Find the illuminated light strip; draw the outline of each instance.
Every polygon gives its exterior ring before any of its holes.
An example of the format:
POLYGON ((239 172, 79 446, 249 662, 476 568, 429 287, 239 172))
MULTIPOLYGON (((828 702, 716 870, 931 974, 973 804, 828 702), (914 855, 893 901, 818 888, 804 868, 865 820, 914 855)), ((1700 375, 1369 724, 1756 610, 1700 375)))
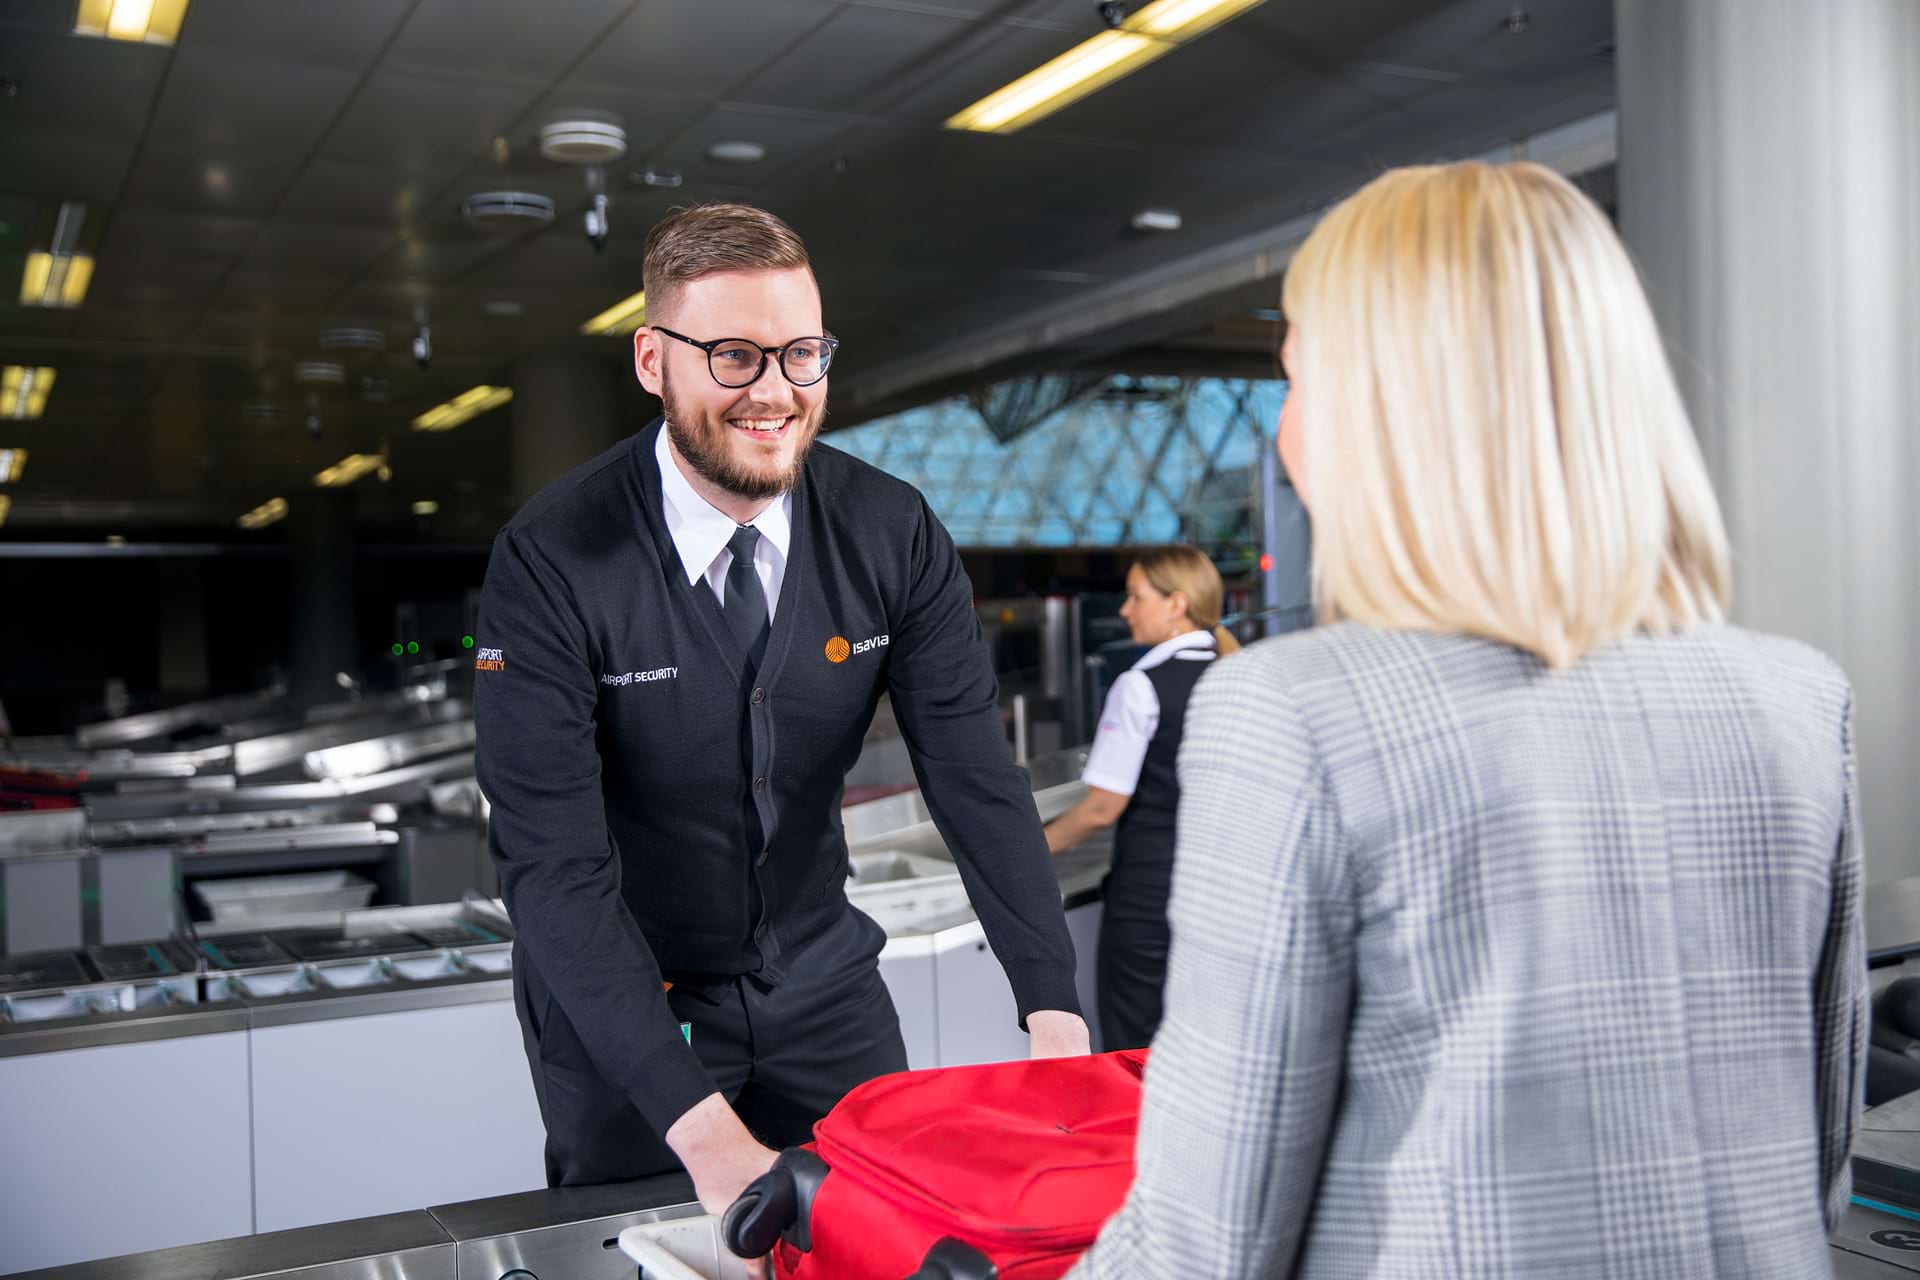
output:
POLYGON ((0 448, 0 483, 13 483, 19 481, 23 473, 28 451, 23 448, 0 448))
POLYGON ((950 117, 944 124, 951 130, 1012 133, 1086 97, 1265 0, 1156 0, 1124 21, 1120 29, 1101 32, 950 117))
POLYGON ((39 418, 43 412, 58 371, 49 367, 6 366, 0 374, 0 418, 19 420, 30 420, 39 418))
POLYGON ((511 388, 482 385, 470 389, 459 396, 419 415, 412 422, 413 429, 421 431, 446 431, 458 426, 481 414, 510 401, 514 394, 511 388))
POLYGON ((333 466, 315 474, 314 482, 317 487, 339 487, 351 484, 367 475, 387 470, 384 458, 378 454, 352 454, 333 466))
POLYGON ((238 524, 243 529, 253 530, 263 528, 285 518, 289 510, 289 505, 283 497, 275 497, 238 518, 238 524))
POLYGON ((580 328, 581 334, 594 335, 619 335, 630 334, 646 323, 646 295, 643 291, 634 294, 588 320, 580 328))
POLYGON ((170 45, 176 42, 189 0, 80 0, 73 29, 78 34, 134 42, 170 45))

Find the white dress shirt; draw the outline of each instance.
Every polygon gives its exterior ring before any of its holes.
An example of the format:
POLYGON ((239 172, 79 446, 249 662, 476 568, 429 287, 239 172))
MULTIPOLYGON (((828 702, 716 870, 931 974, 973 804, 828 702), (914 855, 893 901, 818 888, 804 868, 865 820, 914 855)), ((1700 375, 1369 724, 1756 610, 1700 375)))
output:
MULTIPOLYGON (((725 604, 725 578, 734 558, 728 544, 740 525, 696 493, 669 451, 668 432, 663 426, 656 439, 656 457, 662 479, 662 494, 664 519, 690 584, 704 576, 715 597, 725 604)), ((765 590, 770 624, 777 609, 791 537, 791 492, 784 493, 750 522, 762 535, 757 545, 754 568, 765 590)))
POLYGON ((1160 711, 1157 693, 1145 672, 1169 660, 1207 661, 1215 657, 1212 632, 1197 630, 1180 634, 1150 649, 1135 665, 1115 679, 1104 704, 1100 722, 1083 771, 1083 783, 1129 797, 1134 793, 1151 739, 1157 730, 1160 711))

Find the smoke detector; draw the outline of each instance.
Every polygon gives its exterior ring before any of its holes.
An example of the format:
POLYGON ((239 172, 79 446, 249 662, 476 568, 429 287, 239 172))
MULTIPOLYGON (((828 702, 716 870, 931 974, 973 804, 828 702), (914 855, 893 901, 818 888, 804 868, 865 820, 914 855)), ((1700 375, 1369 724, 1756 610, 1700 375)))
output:
POLYGON ((554 202, 548 197, 526 192, 497 191, 478 193, 468 196, 463 203, 463 217, 468 224, 484 230, 510 232, 535 228, 551 222, 554 216, 554 202))
POLYGON ((569 164, 591 165, 608 163, 623 156, 627 149, 625 130, 616 117, 604 113, 576 111, 548 123, 539 130, 539 150, 546 159, 569 164))
POLYGON ((378 329, 358 327, 339 327, 323 330, 319 335, 319 345, 324 350, 346 349, 363 350, 383 350, 386 342, 384 332, 378 329))
POLYGON ((346 374, 343 366, 339 363, 320 361, 299 362, 294 366, 293 375, 296 382, 311 385, 338 385, 344 383, 346 374))

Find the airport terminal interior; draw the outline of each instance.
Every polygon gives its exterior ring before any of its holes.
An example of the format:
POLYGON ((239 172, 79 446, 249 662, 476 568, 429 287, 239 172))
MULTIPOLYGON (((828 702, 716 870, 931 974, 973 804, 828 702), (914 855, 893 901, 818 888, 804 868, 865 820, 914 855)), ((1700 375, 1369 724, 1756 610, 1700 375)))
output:
MULTIPOLYGON (((1883 996, 1920 969, 1920 373, 1920 4, 1875 0, 0 0, 0 1274, 484 1278, 634 1277, 630 1233, 707 1221, 681 1174, 550 1190, 548 1127, 530 1069, 521 912, 503 878, 491 751, 525 712, 487 709, 485 682, 538 659, 486 604, 518 546, 497 536, 544 489, 616 449, 651 464, 660 401, 636 371, 650 231, 683 209, 736 203, 773 213, 805 242, 831 362, 816 445, 916 489, 965 570, 951 633, 991 669, 998 752, 1048 824, 1087 800, 1089 750, 1156 636, 1121 616, 1152 549, 1188 543, 1218 572, 1214 624, 1248 646, 1316 628, 1311 518, 1273 443, 1288 392, 1282 290, 1292 258, 1330 209, 1390 167, 1467 160, 1533 162, 1567 179, 1616 227, 1643 278, 1734 545, 1734 621, 1824 650, 1852 680, 1865 863, 1866 989, 1883 996)), ((815 787, 847 900, 886 932, 878 962, 912 1070, 1024 1059, 1030 1042, 977 879, 958 859, 921 707, 890 685, 914 618, 804 642, 809 660, 878 674, 840 784, 815 787)), ((1852 1202, 1829 1238, 1835 1276, 1920 1276, 1920 1015, 1876 999, 1852 1202)), ((1102 1047, 1099 948, 1112 829, 1051 859, 1093 1049, 1102 1047)), ((836 563, 880 562, 909 540, 879 504, 836 513, 836 563)), ((747 342, 802 395, 794 334, 747 342)), ((791 598, 744 575, 778 647, 791 598)), ((747 830, 772 830, 763 777, 740 776, 747 830)), ((692 680, 644 653, 624 681, 692 680)), ((708 575, 730 618, 741 574, 708 575)), ((642 696, 602 674, 600 701, 642 696)), ((696 373, 700 352, 654 337, 696 373)))

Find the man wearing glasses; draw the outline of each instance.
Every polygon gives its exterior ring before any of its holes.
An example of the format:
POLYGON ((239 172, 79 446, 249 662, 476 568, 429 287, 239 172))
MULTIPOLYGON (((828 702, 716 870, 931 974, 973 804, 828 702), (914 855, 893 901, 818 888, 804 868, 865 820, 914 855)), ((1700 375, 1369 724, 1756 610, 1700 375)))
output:
POLYGON ((480 782, 492 805, 490 841, 516 931, 514 993, 546 1129, 550 1185, 624 1180, 685 1166, 709 1209, 725 1207, 786 1145, 791 1145, 854 1084, 906 1065, 897 1019, 877 966, 884 931, 847 904, 839 798, 881 693, 890 695, 933 818, 948 841, 1039 1057, 1087 1051, 1062 905, 1024 773, 1010 761, 970 587, 948 535, 913 488, 826 446, 816 447, 835 350, 804 246, 784 221, 748 205, 715 204, 678 211, 652 229, 643 266, 649 321, 633 342, 638 380, 663 402, 663 419, 545 488, 497 536, 486 577, 475 697, 480 782))

